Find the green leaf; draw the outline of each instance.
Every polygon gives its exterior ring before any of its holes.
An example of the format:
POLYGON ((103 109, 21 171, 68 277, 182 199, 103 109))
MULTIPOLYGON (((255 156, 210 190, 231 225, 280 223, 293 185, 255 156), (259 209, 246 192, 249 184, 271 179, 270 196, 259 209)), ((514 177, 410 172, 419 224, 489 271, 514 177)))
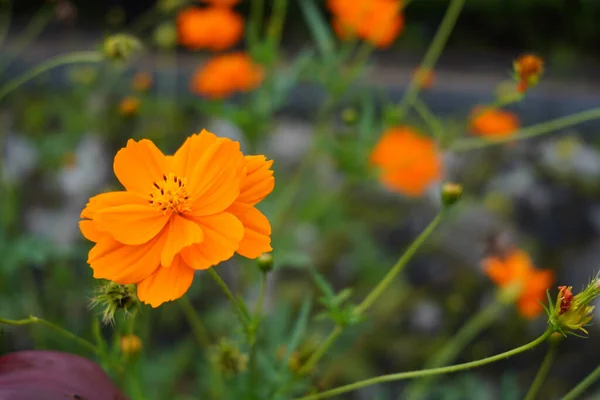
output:
POLYGON ((314 3, 314 0, 299 0, 299 5, 313 37, 320 51, 324 57, 331 59, 334 54, 335 49, 333 37, 329 26, 314 3))
POLYGON ((321 291, 327 298, 332 299, 335 297, 335 292, 333 288, 325 278, 315 269, 311 267, 310 272, 317 286, 321 291))
POLYGON ((290 340, 287 345, 286 352, 283 360, 285 360, 285 365, 287 365, 287 361, 290 357, 292 353, 296 350, 305 334, 307 328, 308 322, 312 308, 312 300, 308 297, 303 303, 297 320, 291 335, 290 340))

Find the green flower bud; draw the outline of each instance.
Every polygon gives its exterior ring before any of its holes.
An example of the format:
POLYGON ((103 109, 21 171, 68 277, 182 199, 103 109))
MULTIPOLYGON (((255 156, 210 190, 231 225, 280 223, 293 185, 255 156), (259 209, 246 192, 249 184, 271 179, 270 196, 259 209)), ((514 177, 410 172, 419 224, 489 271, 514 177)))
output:
POLYGON ((110 324, 114 323, 114 315, 120 310, 124 310, 125 313, 129 313, 133 309, 139 307, 139 301, 136 294, 136 289, 135 285, 122 285, 112 282, 107 282, 98 288, 96 296, 91 299, 90 308, 98 307, 102 309, 102 320, 104 324, 110 324))
POLYGON ((212 348, 210 357, 210 361, 223 376, 230 378, 246 370, 248 362, 248 355, 241 353, 238 347, 228 339, 222 338, 219 343, 212 348))
POLYGON ((461 198, 463 191, 462 186, 456 183, 449 183, 451 182, 443 184, 442 189, 441 195, 442 203, 445 207, 449 207, 453 205, 461 198))
POLYGON ((108 59, 121 61, 130 59, 143 48, 142 44, 138 39, 132 36, 124 34, 117 34, 107 38, 104 43, 104 54, 108 59))
POLYGON ((154 30, 153 35, 153 41, 156 46, 163 49, 170 49, 176 46, 177 40, 177 30, 175 25, 171 22, 165 22, 160 25, 154 30))
POLYGON ((257 264, 259 268, 263 273, 267 273, 273 269, 273 257, 271 253, 265 253, 263 254, 257 258, 257 264))

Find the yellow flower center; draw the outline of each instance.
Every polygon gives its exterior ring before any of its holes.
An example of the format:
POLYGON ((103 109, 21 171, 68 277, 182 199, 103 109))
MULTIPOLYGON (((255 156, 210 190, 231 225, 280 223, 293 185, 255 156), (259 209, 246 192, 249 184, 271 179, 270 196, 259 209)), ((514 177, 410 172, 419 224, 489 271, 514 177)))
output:
POLYGON ((186 188, 186 179, 178 177, 177 175, 171 173, 167 175, 163 175, 163 180, 152 183, 154 187, 149 194, 150 198, 149 203, 164 213, 171 212, 181 213, 190 210, 187 203, 189 197, 186 188))

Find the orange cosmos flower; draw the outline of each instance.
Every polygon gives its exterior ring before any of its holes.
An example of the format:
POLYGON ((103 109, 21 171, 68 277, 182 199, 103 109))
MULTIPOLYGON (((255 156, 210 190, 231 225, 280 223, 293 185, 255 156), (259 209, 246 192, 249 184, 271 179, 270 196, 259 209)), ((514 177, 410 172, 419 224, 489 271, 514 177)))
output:
POLYGON ((481 107, 476 107, 473 111, 470 126, 471 131, 476 135, 494 138, 509 136, 515 133, 520 128, 520 122, 518 118, 514 113, 495 108, 489 108, 485 109, 481 107))
POLYGON ((205 49, 216 51, 224 50, 233 46, 240 40, 243 34, 244 24, 242 17, 228 8, 216 7, 201 8, 191 7, 180 12, 177 18, 178 36, 178 42, 182 45, 194 50, 205 49))
POLYGON ((191 285, 195 270, 207 269, 232 257, 235 252, 249 258, 256 258, 265 252, 271 251, 270 240, 271 227, 266 217, 254 207, 274 188, 273 172, 269 169, 273 163, 262 156, 243 156, 238 143, 203 130, 200 134, 191 135, 173 156, 165 156, 150 140, 128 141, 127 146, 118 152, 114 160, 115 175, 124 187, 126 191, 109 192, 92 197, 81 214, 80 229, 87 239, 96 243, 89 253, 88 262, 93 270, 95 278, 110 280, 119 284, 137 284, 137 298, 153 307, 182 296, 191 285))
POLYGON ((232 7, 238 4, 240 0, 200 0, 200 3, 206 3, 213 6, 222 7, 232 7))
POLYGON ((542 312, 543 308, 539 300, 543 301, 546 297, 546 291, 552 283, 553 279, 553 272, 549 270, 538 270, 534 267, 530 258, 525 252, 519 249, 515 249, 508 254, 503 258, 493 257, 489 258, 484 261, 484 267, 487 274, 496 284, 502 288, 516 284, 520 285, 520 289, 519 296, 517 300, 517 307, 521 315, 527 318, 534 318, 542 312))
POLYGON ((195 72, 191 82, 191 90, 196 93, 202 95, 215 99, 225 98, 236 92, 245 92, 253 90, 260 85, 263 79, 263 69, 258 65, 253 62, 250 56, 241 52, 217 56, 210 60, 195 72))
POLYGON ((404 26, 404 18, 401 12, 401 1, 397 0, 356 0, 352 1, 344 0, 328 0, 328 7, 334 16, 333 23, 333 27, 340 38, 345 39, 351 38, 355 35, 362 39, 370 42, 381 49, 390 46, 401 32, 404 26))
POLYGON ((518 58, 514 63, 514 68, 517 81, 517 89, 520 93, 524 93, 529 88, 535 86, 538 82, 540 77, 543 72, 543 60, 539 57, 533 54, 524 54, 518 58))
POLYGON ((434 141, 417 133, 413 128, 400 126, 390 129, 385 132, 372 152, 370 159, 371 163, 381 169, 380 179, 384 185, 391 189, 409 196, 421 196, 432 183, 440 178, 442 174, 442 163, 441 156, 438 152, 434 141))
POLYGON ((122 116, 129 117, 134 115, 138 112, 141 102, 139 98, 130 96, 127 96, 120 101, 119 107, 119 111, 122 116))

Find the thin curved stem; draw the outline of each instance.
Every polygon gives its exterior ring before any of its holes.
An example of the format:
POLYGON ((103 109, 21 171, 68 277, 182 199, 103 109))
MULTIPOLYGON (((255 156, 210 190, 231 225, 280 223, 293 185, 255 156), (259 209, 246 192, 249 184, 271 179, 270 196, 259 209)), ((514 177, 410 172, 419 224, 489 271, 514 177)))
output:
POLYGON ((377 384, 382 383, 415 378, 452 373, 479 367, 496 362, 521 353, 531 349, 542 343, 552 334, 552 330, 548 330, 536 339, 529 343, 506 352, 471 362, 444 367, 384 375, 368 379, 343 386, 317 394, 298 398, 295 400, 315 400, 327 398, 377 384))
POLYGON ((585 122, 596 119, 600 119, 600 108, 596 108, 537 124, 524 128, 518 131, 513 135, 505 137, 493 139, 469 138, 458 141, 448 149, 456 152, 472 150, 530 138, 538 136, 585 122))
MULTIPOLYGON (((473 339, 493 322, 498 314, 504 307, 504 303, 495 300, 492 304, 481 310, 466 323, 447 344, 446 342, 440 352, 436 354, 425 364, 425 368, 433 368, 447 365, 452 362, 473 339)), ((422 398, 427 388, 431 386, 434 377, 426 379, 418 380, 406 390, 405 398, 409 400, 418 400, 422 398)))
POLYGON ((574 400, 579 399, 582 394, 593 384, 600 379, 600 366, 598 366, 583 380, 564 396, 561 400, 574 400))
POLYGON ((210 346, 211 342, 207 330, 202 321, 196 312, 188 296, 183 296, 178 302, 191 328, 195 338, 198 343, 201 347, 206 347, 210 346))
POLYGON ((549 348, 531 385, 528 391, 524 400, 534 400, 538 394, 549 371, 556 357, 558 347, 557 343, 552 343, 549 348))
POLYGON ((51 58, 8 82, 0 88, 0 102, 9 94, 20 86, 28 81, 49 70, 60 66, 79 63, 93 63, 102 61, 104 57, 100 52, 94 51, 85 51, 81 52, 68 53, 51 58))
POLYGON ((231 303, 233 307, 235 312, 244 328, 245 332, 248 333, 249 331, 249 325, 247 320, 244 314, 241 309, 239 304, 230 290, 227 284, 217 273, 214 268, 209 268, 208 272, 213 278, 218 285, 223 291, 231 303))
POLYGON ((34 324, 41 324, 46 326, 54 330, 59 333, 66 338, 73 341, 77 343, 81 346, 96 354, 100 354, 101 353, 99 348, 91 342, 81 338, 69 331, 44 319, 33 316, 30 316, 29 318, 18 320, 12 320, 8 319, 0 318, 0 323, 11 325, 20 326, 34 324))
MULTIPOLYGON (((389 286, 403 269, 421 246, 441 222, 444 212, 440 211, 436 216, 423 231, 410 245, 394 265, 377 285, 354 310, 356 316, 362 315, 377 299, 389 286)), ((300 375, 309 373, 342 333, 345 328, 340 325, 336 325, 334 329, 315 351, 298 372, 300 375)))
MULTIPOLYGON (((433 69, 441 54, 460 14, 466 0, 452 0, 447 9, 443 19, 420 65, 421 69, 433 69)), ((415 74, 411 80, 405 93, 399 105, 399 114, 403 117, 409 109, 416 101, 421 87, 419 80, 418 74, 415 74)))

